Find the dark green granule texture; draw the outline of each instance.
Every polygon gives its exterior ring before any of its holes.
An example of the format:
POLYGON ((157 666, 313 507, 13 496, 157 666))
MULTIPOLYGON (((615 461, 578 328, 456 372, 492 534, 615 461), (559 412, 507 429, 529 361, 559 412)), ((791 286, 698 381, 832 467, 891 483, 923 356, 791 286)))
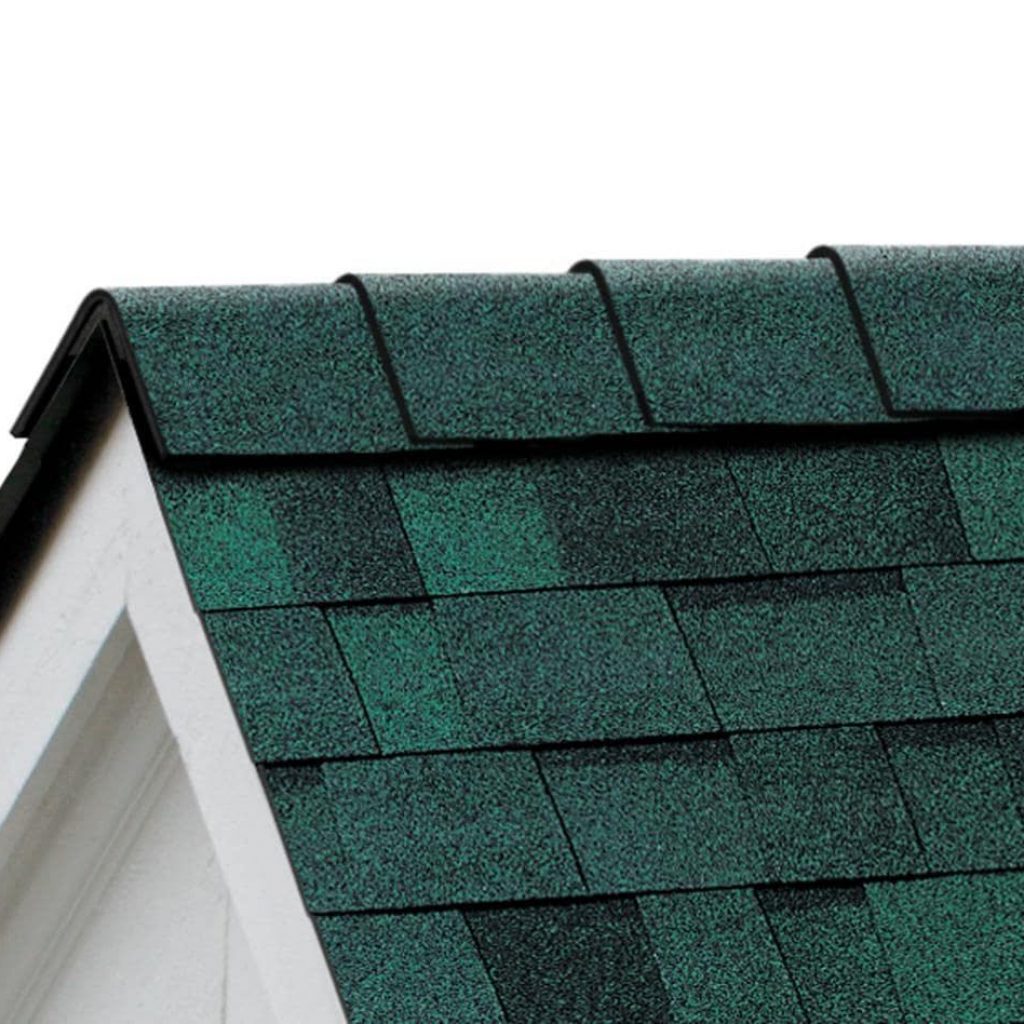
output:
POLYGON ((573 895, 583 889, 572 856, 530 753, 440 754, 323 764, 326 795, 332 812, 334 868, 328 877, 318 877, 315 889, 325 895, 311 907, 318 912, 415 907, 463 902, 508 900, 573 895))
POLYGON ((952 716, 1024 711, 1024 564, 947 566, 903 569, 904 579, 929 656, 944 714, 952 716))
POLYGON ((234 455, 318 454, 406 449, 408 442, 358 298, 351 289, 335 285, 309 286, 130 289, 113 292, 162 437, 171 454, 234 455))
POLYGON ((1024 875, 1014 873, 999 875, 964 875, 869 885, 868 892, 880 936, 887 951, 908 1024, 990 1024, 1024 1020, 1024 875))
POLYGON ((339 878, 345 877, 350 870, 350 858, 339 839, 335 822, 332 801, 326 786, 321 765, 305 764, 262 769, 261 774, 290 859, 295 871, 306 906, 313 911, 330 909, 335 902, 339 878))
POLYGON ((977 560, 1024 558, 1024 434, 980 433, 972 436, 945 435, 940 437, 941 448, 972 554, 977 560))
POLYGON ((592 278, 573 275, 396 275, 363 277, 413 425, 420 436, 444 438, 515 439, 634 432, 643 430, 642 418, 599 292, 592 278))
POLYGON ((875 928, 869 903, 863 888, 858 886, 767 890, 759 894, 760 902, 776 936, 786 965, 799 993, 809 1024, 849 1024, 854 1021, 893 1024, 904 1020, 888 962, 875 928))
POLYGON ((895 408, 902 411, 987 411, 1017 409, 1024 405, 1024 248, 966 247, 841 247, 839 252, 895 408))
POLYGON ((908 562, 955 561, 967 558, 966 544, 939 450, 933 439, 900 441, 800 443, 770 448, 735 448, 730 463, 772 567, 781 573, 890 566, 908 562))
POLYGON ((437 619, 476 738, 481 744, 541 743, 710 731, 716 727, 713 715, 663 594, 656 588, 554 591, 447 598, 436 600, 437 619))
POLYGON ((421 595, 423 588, 380 469, 367 466, 296 465, 290 468, 221 470, 214 472, 153 468, 152 474, 196 604, 203 610, 421 595))
POLYGON ((335 634, 367 710, 383 753, 438 750, 474 746, 473 737, 435 622, 433 610, 428 602, 417 601, 380 605, 351 606, 327 609, 327 618, 335 634))
POLYGON ((351 1024, 504 1024, 505 1018, 468 928, 459 912, 340 916, 318 916, 315 920, 337 983, 351 1024))
POLYGON ((316 608, 277 608, 211 613, 204 620, 226 684, 254 759, 259 761, 338 757, 378 753, 357 693, 321 611, 316 608))
POLYGON ((633 899, 550 906, 531 906, 467 912, 466 916, 510 1024, 668 1024, 672 1021, 667 997, 641 915, 633 899))
POLYGON ((764 879, 765 869, 751 813, 741 791, 728 741, 716 739, 548 752, 540 754, 540 764, 592 892, 604 892, 721 886, 764 879))
POLYGON ((672 1022, 679 1024, 803 1024, 805 1018, 770 931, 751 890, 726 890, 641 897, 638 901, 670 1000, 672 1022))
POLYGON ((898 571, 798 577, 671 588, 668 594, 719 717, 726 730, 843 723, 936 716, 939 710, 926 660, 898 571))
POLYGON ((980 870, 1024 865, 1024 831, 996 735, 990 722, 951 721, 884 726, 878 730, 922 841, 929 869, 936 871, 980 870))
POLYGON ((908 815, 880 743, 871 726, 744 734, 733 737, 732 743, 747 797, 762 836, 762 843, 772 876, 781 881, 840 879, 909 873, 924 867, 908 815))
POLYGON ((996 734, 1004 764, 1017 800, 1018 808, 1024 816, 1024 718, 1020 717, 993 720, 993 726, 996 734))
POLYGON ((883 422, 887 419, 837 276, 828 263, 794 259, 790 261, 668 261, 604 262, 600 264, 654 420, 662 424, 883 422))
POLYGON ((682 448, 673 450, 588 453, 522 460, 497 459, 413 464, 389 470, 388 476, 429 594, 451 594, 755 573, 767 567, 723 456, 711 448, 682 448))

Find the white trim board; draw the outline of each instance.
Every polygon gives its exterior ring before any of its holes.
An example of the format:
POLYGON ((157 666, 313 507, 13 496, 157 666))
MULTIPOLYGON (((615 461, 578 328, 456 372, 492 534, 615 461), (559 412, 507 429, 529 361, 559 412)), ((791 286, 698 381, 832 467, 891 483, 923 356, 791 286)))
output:
MULTIPOLYGON (((152 681, 171 746, 176 748, 217 859, 237 923, 278 1024, 343 1024, 345 1019, 329 969, 298 890, 270 808, 233 713, 199 619, 191 603, 129 415, 120 405, 99 437, 36 564, 3 623, 0 638, 0 840, 0 901, 6 885, 16 885, 19 856, 40 829, 39 814, 74 747, 77 725, 88 721, 104 699, 97 679, 108 678, 125 660, 136 656, 152 681)), ((160 741, 155 741, 154 764, 160 764, 160 741)))

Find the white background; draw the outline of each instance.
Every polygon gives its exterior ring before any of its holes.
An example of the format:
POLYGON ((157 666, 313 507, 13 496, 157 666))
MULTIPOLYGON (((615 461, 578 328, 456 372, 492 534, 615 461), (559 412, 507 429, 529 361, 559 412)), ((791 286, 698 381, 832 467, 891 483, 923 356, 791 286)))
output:
MULTIPOLYGON (((7 0, 0 15, 0 427, 11 423, 81 298, 92 286, 324 281, 350 270, 563 270, 580 257, 799 256, 818 242, 1024 243, 1022 160, 1022 16, 1011 3, 810 3, 490 2, 305 2, 23 3, 7 0)), ((0 438, 0 475, 12 464, 19 445, 0 438)))

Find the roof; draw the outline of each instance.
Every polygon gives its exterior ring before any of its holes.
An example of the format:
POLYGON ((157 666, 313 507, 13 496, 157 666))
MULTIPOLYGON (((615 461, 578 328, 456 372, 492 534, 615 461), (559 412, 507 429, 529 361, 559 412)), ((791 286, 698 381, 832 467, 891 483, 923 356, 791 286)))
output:
POLYGON ((1004 1021, 1024 1018, 1024 500, 1024 279, 1024 249, 815 249, 812 260, 579 264, 569 275, 348 277, 330 286, 99 292, 87 300, 16 428, 43 437, 84 360, 108 349, 140 428, 172 537, 352 1022, 570 1022, 1004 1021))

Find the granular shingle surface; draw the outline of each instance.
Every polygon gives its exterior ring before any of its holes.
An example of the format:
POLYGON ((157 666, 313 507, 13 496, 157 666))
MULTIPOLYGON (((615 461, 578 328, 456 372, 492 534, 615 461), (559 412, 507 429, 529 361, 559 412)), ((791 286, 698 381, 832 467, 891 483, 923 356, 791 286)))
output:
POLYGON ((837 277, 828 264, 805 260, 767 261, 671 261, 599 262, 597 272, 603 277, 655 422, 665 424, 882 422, 886 417, 837 277))
POLYGON ((1010 1024, 1024 1020, 1024 443, 1015 412, 1022 384, 1021 251, 886 250, 841 250, 842 259, 587 264, 566 275, 375 277, 310 287, 126 291, 89 297, 19 423, 23 433, 59 424, 78 356, 108 337, 174 545, 352 1024, 735 1024, 1010 1024))
POLYGON ((361 277, 417 435, 438 438, 503 439, 636 432, 642 429, 641 415, 597 287, 587 276, 564 275, 371 275, 361 277))

